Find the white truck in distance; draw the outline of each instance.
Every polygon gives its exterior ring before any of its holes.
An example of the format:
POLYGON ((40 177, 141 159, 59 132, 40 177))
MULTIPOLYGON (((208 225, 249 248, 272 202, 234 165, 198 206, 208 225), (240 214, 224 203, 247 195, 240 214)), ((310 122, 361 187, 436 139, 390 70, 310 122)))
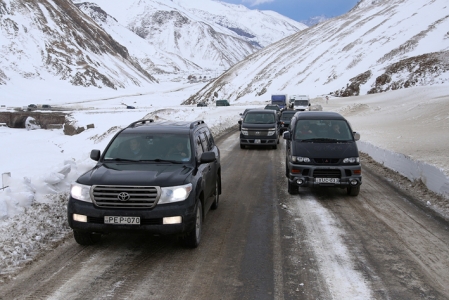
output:
POLYGON ((310 100, 308 95, 292 95, 290 98, 290 103, 292 107, 294 110, 303 111, 309 111, 311 105, 310 100))

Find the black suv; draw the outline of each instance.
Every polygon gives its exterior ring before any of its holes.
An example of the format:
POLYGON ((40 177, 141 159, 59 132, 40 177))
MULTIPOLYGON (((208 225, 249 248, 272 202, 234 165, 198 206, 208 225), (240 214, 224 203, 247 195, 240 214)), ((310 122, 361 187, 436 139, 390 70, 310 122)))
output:
POLYGON ((280 123, 278 114, 275 110, 265 109, 251 109, 243 116, 243 120, 239 120, 238 122, 241 126, 240 137, 240 148, 243 149, 247 146, 270 146, 274 149, 277 149, 277 144, 279 144, 279 127, 280 123))
POLYGON ((312 187, 337 187, 346 188, 349 195, 358 196, 362 182, 361 167, 356 141, 360 139, 360 135, 352 130, 346 119, 338 113, 330 112, 296 112, 291 121, 289 130, 284 132, 283 136, 286 141, 286 176, 288 180, 288 192, 295 195, 298 191, 298 187, 307 186, 312 187))
POLYGON ((203 121, 187 122, 139 120, 117 133, 108 144, 102 155, 99 150, 91 150, 90 158, 98 162, 94 168, 80 176, 72 186, 68 206, 68 222, 73 231, 75 240, 82 245, 88 245, 97 242, 103 233, 120 231, 131 232, 146 232, 156 235, 177 235, 183 238, 186 245, 193 248, 199 246, 203 220, 209 209, 217 209, 221 190, 221 175, 220 152, 207 125, 203 121))

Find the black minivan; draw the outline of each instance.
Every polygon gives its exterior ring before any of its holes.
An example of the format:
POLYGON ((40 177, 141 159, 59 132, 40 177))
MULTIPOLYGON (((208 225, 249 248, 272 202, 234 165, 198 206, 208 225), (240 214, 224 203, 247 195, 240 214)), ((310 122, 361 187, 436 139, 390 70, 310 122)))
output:
POLYGON ((361 167, 356 141, 360 139, 360 135, 353 131, 347 120, 338 113, 317 111, 309 112, 296 112, 291 121, 289 129, 282 134, 286 142, 286 176, 288 180, 288 192, 295 195, 298 191, 298 187, 334 187, 347 188, 347 195, 358 196, 362 182, 361 167))
POLYGON ((279 143, 279 124, 280 126, 279 116, 275 110, 267 109, 252 109, 245 114, 243 120, 238 121, 241 126, 240 137, 240 148, 243 149, 247 146, 269 146, 276 150, 279 143))

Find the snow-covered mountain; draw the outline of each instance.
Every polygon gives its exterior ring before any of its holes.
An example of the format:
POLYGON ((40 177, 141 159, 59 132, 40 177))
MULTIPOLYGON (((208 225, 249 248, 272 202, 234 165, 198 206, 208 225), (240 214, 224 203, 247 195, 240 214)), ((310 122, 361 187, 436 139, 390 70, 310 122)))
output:
POLYGON ((188 99, 185 104, 208 99, 214 94, 221 98, 227 98, 233 101, 253 99, 270 99, 270 94, 282 93, 297 94, 349 96, 380 92, 408 87, 449 83, 449 6, 447 0, 424 1, 420 0, 361 0, 351 11, 344 15, 331 19, 290 36, 250 56, 230 69, 216 80, 188 99))
POLYGON ((92 20, 81 12, 72 2, 65 0, 33 0, 29 1, 13 0, 0 0, 0 85, 8 85, 11 80, 19 80, 24 79, 45 81, 48 86, 62 80, 70 82, 72 85, 85 86, 108 87, 113 89, 150 84, 158 81, 130 56, 128 50, 116 41, 92 20))
MULTIPOLYGON (((258 50, 283 38, 306 28, 305 24, 299 23, 272 11, 251 10, 241 5, 237 5, 211 0, 192 1, 176 0, 171 1, 161 0, 135 0, 131 1, 113 0, 91 0, 88 4, 82 0, 73 0, 80 8, 122 44, 126 45, 129 51, 143 50, 152 53, 156 48, 159 54, 163 50, 186 60, 185 64, 190 65, 190 61, 202 69, 226 69, 258 50), (126 34, 117 34, 117 27, 126 28, 146 41, 148 45, 129 43, 130 39, 137 39, 126 34)), ((141 58, 141 53, 137 53, 137 57, 141 58)))
POLYGON ((242 6, 228 4, 213 0, 187 1, 132 0, 128 1, 117 0, 95 1, 91 3, 67 0, 0 0, 0 86, 16 85, 16 90, 31 80, 40 82, 50 87, 55 84, 67 84, 82 86, 109 87, 115 89, 130 86, 144 86, 158 83, 158 74, 176 74, 186 72, 201 73, 207 70, 213 70, 215 75, 222 72, 262 47, 308 27, 271 11, 253 11, 242 6))

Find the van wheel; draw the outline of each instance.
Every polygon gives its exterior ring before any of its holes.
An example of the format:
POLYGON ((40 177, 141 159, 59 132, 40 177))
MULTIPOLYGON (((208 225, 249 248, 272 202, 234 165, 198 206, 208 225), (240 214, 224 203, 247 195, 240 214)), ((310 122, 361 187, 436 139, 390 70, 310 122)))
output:
POLYGON ((360 189, 360 185, 355 186, 347 187, 347 194, 351 196, 357 196, 359 193, 360 189))
POLYGON ((85 232, 81 231, 73 230, 74 238, 77 243, 85 246, 92 245, 100 241, 101 238, 101 234, 96 234, 89 232, 85 232))
POLYGON ((200 200, 198 200, 195 217, 195 225, 187 234, 184 238, 184 242, 185 246, 192 248, 196 248, 200 244, 202 229, 202 204, 200 200))
POLYGON ((292 195, 298 194, 298 188, 297 186, 293 184, 288 180, 287 182, 288 184, 288 193, 292 195))

